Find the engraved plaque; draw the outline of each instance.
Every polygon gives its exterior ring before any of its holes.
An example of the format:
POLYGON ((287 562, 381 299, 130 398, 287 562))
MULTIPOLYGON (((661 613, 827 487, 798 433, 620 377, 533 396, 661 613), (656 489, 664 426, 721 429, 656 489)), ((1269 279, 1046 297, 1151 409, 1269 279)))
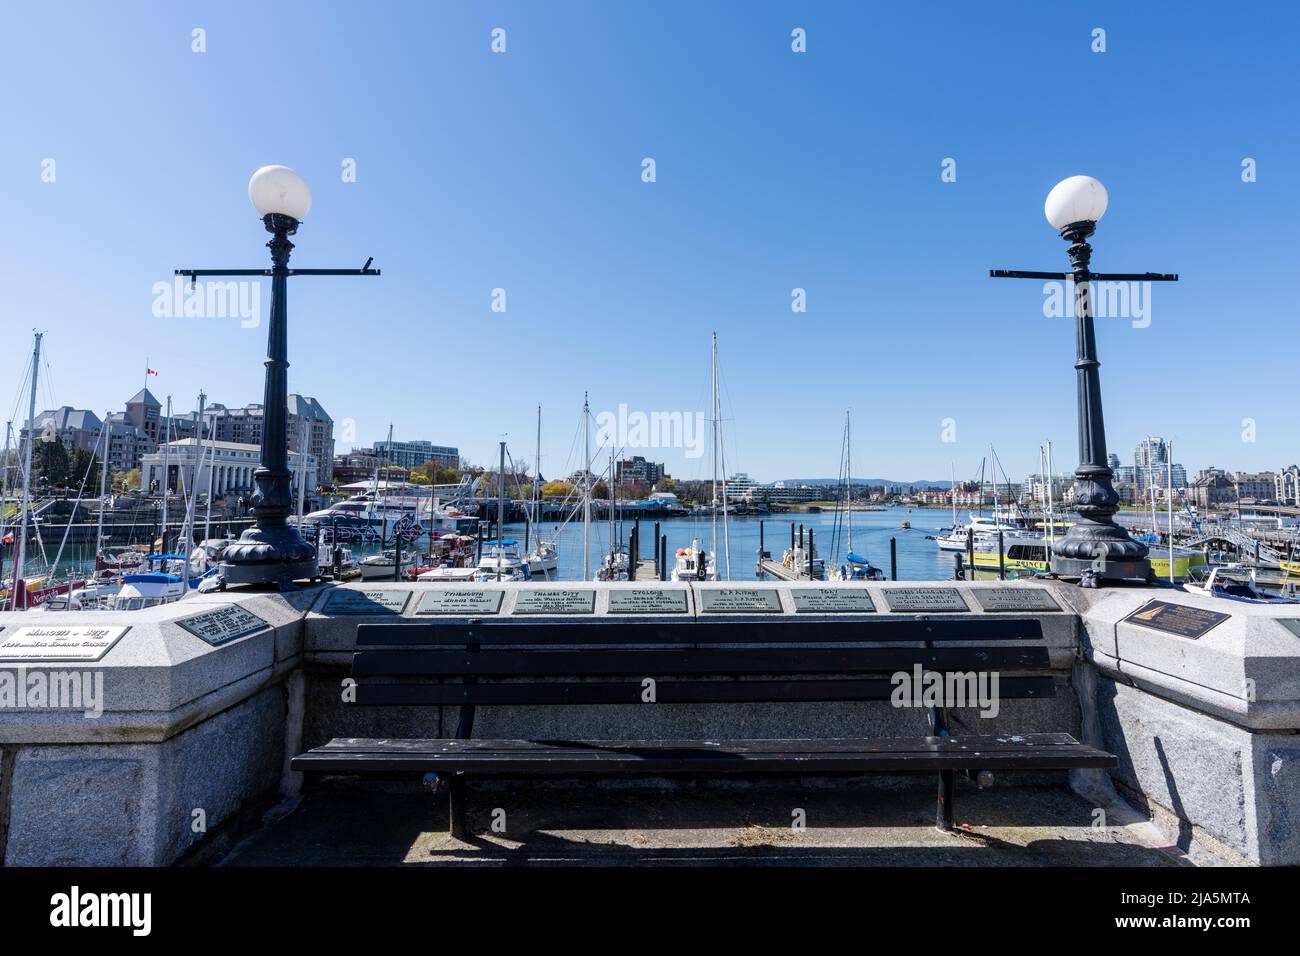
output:
POLYGON ((214 647, 218 647, 267 628, 271 625, 265 620, 237 605, 230 605, 202 613, 176 622, 180 627, 214 647))
POLYGON ((889 588, 884 591, 886 601, 891 611, 914 612, 965 612, 969 609, 958 590, 951 588, 889 588))
POLYGON ((609 613, 614 614, 671 614, 686 613, 688 609, 686 593, 684 589, 665 590, 645 588, 619 589, 608 590, 609 604, 609 613))
POLYGON ((1061 611, 1060 607, 1048 591, 1041 588, 979 588, 973 589, 976 600, 985 611, 1061 611))
POLYGON ((96 626, 92 625, 52 626, 21 626, 8 632, 0 643, 0 661, 38 662, 93 662, 102 659, 112 646, 129 630, 129 626, 96 626))
POLYGON ((870 613, 876 610, 870 595, 866 590, 854 588, 792 588, 790 592, 794 602, 796 613, 870 613))
POLYGON ((1191 639, 1197 639, 1219 624, 1229 619, 1231 615, 1153 599, 1124 619, 1136 625, 1191 639))
POLYGON ((544 614, 549 615, 577 615, 594 613, 595 591, 591 589, 556 589, 552 590, 518 590, 513 614, 519 615, 544 614))
POLYGON ((416 615, 443 615, 466 616, 494 615, 499 613, 504 591, 472 588, 462 589, 435 589, 423 593, 416 611, 416 615))
POLYGON ((781 613, 783 609, 777 591, 772 589, 742 588, 722 588, 720 589, 700 589, 701 611, 709 613, 781 613))
POLYGON ((339 615, 369 615, 400 614, 411 594, 410 590, 393 590, 371 589, 363 590, 339 589, 332 592, 327 598, 321 613, 339 615))

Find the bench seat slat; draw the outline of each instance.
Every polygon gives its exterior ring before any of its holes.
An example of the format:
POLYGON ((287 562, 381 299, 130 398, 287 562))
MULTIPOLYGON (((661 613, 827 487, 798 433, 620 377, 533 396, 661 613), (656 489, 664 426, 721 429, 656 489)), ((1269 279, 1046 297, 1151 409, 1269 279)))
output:
POLYGON ((999 737, 886 739, 854 738, 826 741, 756 741, 478 741, 474 748, 453 740, 406 741, 402 747, 384 747, 389 741, 351 741, 351 747, 338 741, 296 757, 291 764, 295 771, 346 773, 443 772, 467 771, 476 774, 535 774, 684 772, 688 773, 821 772, 932 772, 936 770, 987 769, 1049 770, 1114 767, 1117 763, 1115 756, 1058 735, 1026 735, 1022 737, 999 737))
POLYGON ((360 651, 353 656, 354 676, 554 676, 732 674, 822 674, 909 671, 919 662, 926 670, 945 671, 1047 669, 1050 663, 1047 648, 1042 645, 982 648, 713 648, 666 650, 546 650, 470 652, 455 650, 360 651))
POLYGON ((981 616, 954 620, 912 619, 903 620, 879 619, 852 621, 808 621, 804 620, 720 621, 693 619, 676 622, 649 622, 592 620, 579 623, 549 622, 536 623, 510 619, 486 621, 478 624, 457 624, 416 620, 397 624, 361 624, 358 628, 358 647, 480 644, 613 644, 807 643, 1037 640, 1043 637, 1040 621, 1032 618, 1001 618, 981 616))
POLYGON ((931 749, 988 749, 1000 745, 1041 747, 1054 746, 1075 746, 1078 742, 1069 733, 1037 733, 1025 735, 962 735, 951 737, 811 738, 688 739, 669 738, 616 740, 610 739, 546 739, 366 738, 335 738, 311 752, 316 753, 340 752, 361 753, 441 753, 479 750, 495 752, 548 750, 643 749, 692 750, 723 747, 730 752, 811 752, 860 751, 867 745, 874 751, 908 752, 931 749))
MULTIPOLYGON (((620 681, 461 684, 381 683, 357 683, 355 702, 361 705, 413 705, 632 704, 655 706, 642 701, 643 688, 640 679, 620 681)), ((828 701, 848 702, 891 699, 895 685, 889 678, 861 678, 857 679, 797 680, 736 680, 732 681, 655 679, 655 703, 698 703, 828 701)), ((998 698, 1050 698, 1055 694, 1052 676, 1001 676, 998 687, 998 698)))

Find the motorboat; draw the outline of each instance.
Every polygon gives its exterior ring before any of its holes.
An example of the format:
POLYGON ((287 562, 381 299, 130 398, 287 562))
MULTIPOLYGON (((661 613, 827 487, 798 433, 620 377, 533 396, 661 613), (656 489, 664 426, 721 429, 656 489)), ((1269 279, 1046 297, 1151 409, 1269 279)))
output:
MULTIPOLYGON (((391 580, 398 575, 397 563, 399 559, 397 549, 385 549, 381 553, 364 558, 360 563, 361 579, 366 580, 391 580)), ((405 577, 406 573, 415 570, 417 556, 414 552, 403 550, 400 559, 401 565, 400 576, 405 577)))
MULTIPOLYGON (((1000 568, 1011 577, 1022 577, 1048 573, 1048 541, 1043 535, 1022 533, 1010 534, 1003 531, 1001 541, 1001 561, 999 555, 999 539, 996 533, 974 539, 974 565, 977 570, 998 572, 1000 568)), ((1185 547, 1154 544, 1149 547, 1148 557, 1155 580, 1168 582, 1171 577, 1171 549, 1172 553, 1172 576, 1175 581, 1186 581, 1192 570, 1207 565, 1206 557, 1199 551, 1185 547)))
POLYGON ((841 564, 830 580, 847 581, 884 581, 886 578, 883 570, 871 564, 868 559, 850 551, 846 556, 845 563, 841 564))
POLYGON ((185 556, 173 554, 154 554, 147 556, 148 570, 123 576, 120 589, 110 600, 109 606, 116 611, 136 610, 175 602, 184 598, 192 589, 196 589, 209 578, 216 579, 219 575, 219 567, 214 566, 197 576, 187 580, 185 569, 187 561, 185 556))
POLYGON ((1189 593, 1241 602, 1265 604, 1295 604, 1300 602, 1295 593, 1294 585, 1287 585, 1288 590, 1280 594, 1271 594, 1260 589, 1257 583, 1255 569, 1251 567, 1230 565, 1193 569, 1188 580, 1181 587, 1189 593))
POLYGON ((518 542, 512 539, 499 539, 492 542, 485 542, 481 559, 476 566, 474 579, 481 582, 494 581, 529 581, 529 562, 521 555, 518 542))
POLYGON ((677 548, 676 553, 676 561, 670 572, 670 579, 674 581, 717 581, 716 566, 706 551, 700 547, 699 539, 693 539, 689 548, 677 548))
POLYGON ((967 550, 968 533, 977 538, 986 535, 996 535, 1000 530, 1005 534, 1023 534, 1030 531, 1031 525, 1029 519, 1015 511, 1011 515, 1001 514, 989 516, 970 514, 968 524, 957 525, 946 534, 937 535, 933 538, 941 550, 962 552, 967 550))

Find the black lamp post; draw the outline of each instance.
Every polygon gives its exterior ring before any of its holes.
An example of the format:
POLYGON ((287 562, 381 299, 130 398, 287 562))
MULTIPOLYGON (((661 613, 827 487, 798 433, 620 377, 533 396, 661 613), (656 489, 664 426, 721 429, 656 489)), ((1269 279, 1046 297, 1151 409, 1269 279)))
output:
POLYGON ((289 240, 311 207, 311 194, 306 184, 296 172, 283 166, 267 166, 256 171, 249 181, 249 196, 272 237, 267 244, 271 251, 271 270, 176 270, 178 276, 271 276, 272 294, 269 323, 259 468, 254 473, 256 489, 252 498, 255 521, 222 555, 221 574, 224 584, 277 584, 283 589, 292 588, 294 580, 314 578, 319 574, 316 551, 287 520, 292 508, 288 462, 287 355, 287 277, 299 275, 380 275, 379 271, 370 269, 370 259, 360 270, 330 269, 290 270, 287 264, 294 245, 289 240))
POLYGON ((1053 545, 1053 570, 1062 577, 1078 578, 1082 587, 1095 587, 1101 579, 1149 580, 1152 574, 1146 545, 1132 540, 1127 531, 1113 520, 1119 504, 1108 463, 1090 287, 1091 281, 1177 281, 1177 274, 1100 274, 1089 271, 1091 247, 1087 241, 1106 209, 1108 198, 1103 185, 1089 176, 1073 176, 1057 184, 1046 198, 1045 213, 1050 223, 1070 245, 1067 250, 1072 266, 1072 273, 991 270, 991 277, 1073 280, 1075 286, 1077 357, 1076 361, 1079 462, 1075 475, 1073 510, 1079 515, 1063 539, 1053 545))

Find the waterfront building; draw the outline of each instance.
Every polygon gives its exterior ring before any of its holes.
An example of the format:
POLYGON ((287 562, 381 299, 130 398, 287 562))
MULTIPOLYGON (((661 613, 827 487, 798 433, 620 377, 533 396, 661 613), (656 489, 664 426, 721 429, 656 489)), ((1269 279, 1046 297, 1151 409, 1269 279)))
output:
POLYGON ((373 483, 377 473, 381 479, 392 480, 404 480, 407 476, 407 470, 396 465, 388 466, 387 456, 381 456, 372 448, 360 448, 332 458, 332 480, 335 485, 346 485, 362 482, 373 483))
POLYGON ((1292 465, 1276 473, 1274 477, 1274 499, 1282 504, 1300 505, 1300 466, 1292 465))
POLYGON ((758 483, 751 478, 747 473, 737 473, 727 478, 727 488, 726 493, 728 500, 750 500, 758 495, 758 483))
POLYGON ((52 440, 56 437, 61 440, 63 447, 69 450, 94 450, 98 454, 103 422, 90 410, 76 409, 65 405, 57 409, 41 411, 35 418, 35 426, 30 422, 20 430, 20 439, 25 442, 34 433, 37 440, 52 440))
POLYGON ((649 486, 653 486, 667 475, 664 464, 649 461, 641 456, 634 456, 627 459, 616 462, 615 471, 618 483, 623 484, 632 482, 643 483, 649 486))
MULTIPOLYGON (((147 442, 156 446, 162 436, 162 405, 147 388, 143 388, 127 401, 123 418, 124 423, 141 430, 146 437, 147 442)), ((146 447, 145 452, 153 449, 146 447)))
POLYGON ((394 465, 410 471, 430 462, 436 462, 438 468, 458 468, 460 459, 459 452, 457 447, 435 445, 426 440, 404 441, 384 441, 374 443, 373 454, 386 463, 390 461, 394 465))
POLYGON ((1188 481, 1185 466, 1175 462, 1170 464, 1170 444, 1160 437, 1149 437, 1139 442, 1135 449, 1134 472, 1135 498, 1144 498, 1150 495, 1150 488, 1165 489, 1170 483, 1170 472, 1172 469, 1172 484, 1174 489, 1187 489, 1188 481))
MULTIPOLYGON (((294 393, 288 396, 287 432, 290 449, 295 452, 301 451, 304 444, 308 453, 320 461, 332 461, 334 457, 333 421, 316 399, 294 393)), ((261 444, 264 413, 262 404, 250 404, 242 407, 232 408, 215 402, 204 409, 205 437, 221 442, 257 445, 261 444)), ((180 416, 173 416, 173 434, 180 438, 192 437, 194 430, 193 425, 185 425, 196 418, 195 412, 180 416)))
MULTIPOLYGON (((176 493, 188 493, 194 482, 200 495, 209 493, 209 472, 214 498, 250 494, 255 490, 254 473, 260 464, 260 445, 217 440, 204 441, 200 447, 193 437, 166 443, 165 453, 162 447, 143 456, 141 468, 143 488, 160 491, 165 487, 176 493), (203 457, 196 474, 196 446, 203 457), (215 457, 210 465, 209 460, 215 448, 215 457)), ((305 488, 308 496, 314 495, 319 482, 319 460, 309 453, 305 466, 305 488)), ((290 450, 289 461, 292 495, 296 501, 298 480, 303 471, 302 454, 290 450)))
POLYGON ((778 503, 794 503, 821 500, 828 496, 834 497, 834 490, 823 486, 814 486, 805 484, 799 485, 788 484, 784 481, 778 481, 773 483, 759 486, 756 491, 756 496, 778 503))
POLYGON ((1233 479, 1237 500, 1247 499, 1258 501, 1268 501, 1275 500, 1276 486, 1276 474, 1271 472, 1248 473, 1244 472, 1237 472, 1233 479))
POLYGON ((1186 497, 1189 502, 1199 508, 1206 509, 1216 505, 1225 504, 1236 500, 1235 488, 1232 480, 1224 470, 1211 466, 1200 471, 1188 485, 1186 497))

